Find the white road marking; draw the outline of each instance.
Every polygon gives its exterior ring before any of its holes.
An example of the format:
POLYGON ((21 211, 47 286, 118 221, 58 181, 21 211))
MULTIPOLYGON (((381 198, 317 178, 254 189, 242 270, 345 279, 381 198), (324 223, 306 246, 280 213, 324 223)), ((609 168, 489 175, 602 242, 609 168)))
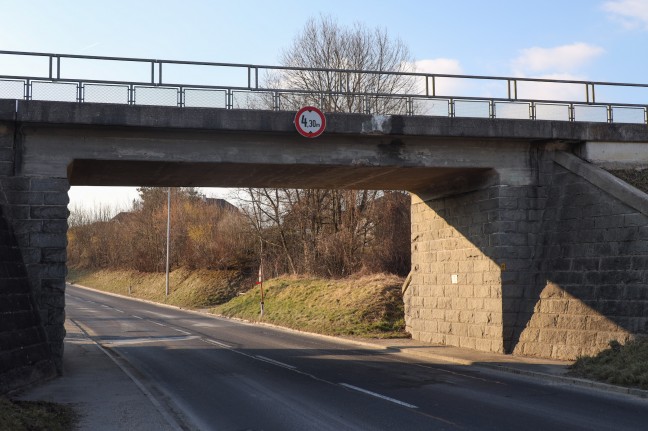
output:
POLYGON ((150 321, 150 322, 159 326, 166 327, 168 326, 165 324, 153 321, 150 321))
POLYGON ((259 359, 265 362, 271 363, 271 364, 286 368, 291 370, 295 370, 297 367, 277 361, 267 357, 259 355, 255 355, 255 358, 259 359))
POLYGON ((177 328, 171 327, 171 329, 183 334, 188 335, 190 335, 190 332, 185 331, 177 328))
POLYGON ((125 312, 121 310, 113 307, 113 310, 119 312, 119 313, 123 313, 125 312))
POLYGON ((199 338, 198 336, 171 336, 169 337, 152 337, 136 338, 124 340, 116 340, 102 341, 102 344, 107 345, 119 346, 136 344, 155 343, 160 342, 165 343, 177 341, 184 341, 199 338))
POLYGON ((144 318, 136 315, 131 315, 131 317, 142 320, 144 320, 144 318))
POLYGON ((216 326, 210 323, 204 323, 200 322, 202 323, 193 323, 192 326, 197 327, 207 327, 211 328, 216 326))
POLYGON ((162 318, 166 319, 170 318, 174 318, 175 316, 170 315, 151 311, 147 311, 146 313, 162 318))
POLYGON ((228 349, 232 349, 233 347, 224 343, 206 338, 202 338, 201 340, 207 343, 211 344, 228 349))
POLYGON ((349 384, 343 383, 339 383, 340 385, 353 390, 378 398, 395 403, 402 406, 410 408, 417 409, 418 407, 414 405, 389 397, 380 394, 361 388, 349 384))

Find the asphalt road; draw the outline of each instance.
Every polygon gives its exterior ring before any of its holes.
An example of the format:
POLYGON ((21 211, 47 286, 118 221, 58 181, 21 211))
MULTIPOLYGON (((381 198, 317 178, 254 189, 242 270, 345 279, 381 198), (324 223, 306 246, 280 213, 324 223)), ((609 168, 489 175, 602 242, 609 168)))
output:
POLYGON ((648 401, 542 382, 476 368, 407 358, 342 342, 223 319, 116 297, 68 286, 66 311, 68 317, 84 329, 128 370, 182 428, 205 430, 572 430, 648 430, 648 401))

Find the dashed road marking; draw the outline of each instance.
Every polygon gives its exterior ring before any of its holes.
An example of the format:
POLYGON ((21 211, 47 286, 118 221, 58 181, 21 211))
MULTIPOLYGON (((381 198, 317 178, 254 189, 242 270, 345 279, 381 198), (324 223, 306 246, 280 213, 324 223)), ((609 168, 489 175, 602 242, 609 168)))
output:
POLYGON ((342 386, 368 395, 388 401, 408 408, 417 409, 418 407, 414 405, 374 392, 355 386, 345 383, 338 383, 342 386))

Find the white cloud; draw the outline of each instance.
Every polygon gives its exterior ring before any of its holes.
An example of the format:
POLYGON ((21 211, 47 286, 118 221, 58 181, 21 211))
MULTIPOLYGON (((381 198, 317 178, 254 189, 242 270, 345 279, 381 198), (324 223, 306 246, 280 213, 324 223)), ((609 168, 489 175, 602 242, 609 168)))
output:
MULTIPOLYGON (((416 61, 414 65, 415 71, 421 73, 458 75, 465 74, 458 60, 446 58, 438 58, 436 59, 428 59, 416 61)), ((459 95, 469 84, 466 79, 444 78, 435 78, 435 93, 441 95, 459 95)), ((421 80, 418 84, 418 91, 422 94, 426 92, 425 81, 421 80)), ((428 92, 432 92, 431 87, 428 92)), ((431 86, 431 82, 427 85, 431 86)))
POLYGON ((458 60, 446 58, 439 58, 437 59, 432 59, 420 60, 415 62, 416 71, 426 73, 451 74, 462 74, 463 72, 458 60))
POLYGON ((641 28, 648 31, 648 0, 616 0, 605 2, 602 6, 603 10, 610 13, 612 18, 621 22, 624 27, 631 29, 641 28))
POLYGON ((574 43, 572 44, 549 48, 534 47, 523 49, 518 57, 513 60, 512 65, 516 75, 521 75, 532 73, 564 73, 573 72, 591 60, 605 52, 602 48, 592 45, 584 43, 574 43))
MULTIPOLYGON (((553 83, 518 81, 517 87, 518 93, 518 98, 523 99, 546 100, 557 100, 584 101, 585 97, 585 88, 584 84, 553 83)), ((566 73, 555 73, 538 76, 534 76, 534 78, 555 80, 572 81, 580 81, 585 80, 584 76, 577 75, 566 73)))

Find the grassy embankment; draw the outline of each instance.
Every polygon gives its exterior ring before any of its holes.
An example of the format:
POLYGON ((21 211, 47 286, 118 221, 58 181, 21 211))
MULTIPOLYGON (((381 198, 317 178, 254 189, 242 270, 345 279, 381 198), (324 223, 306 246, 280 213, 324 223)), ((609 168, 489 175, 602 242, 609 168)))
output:
POLYGON ((39 430, 62 431, 72 430, 77 420, 77 415, 70 406, 40 401, 15 401, 4 397, 0 397, 0 431, 22 431, 39 430))
POLYGON ((639 170, 635 169, 630 169, 628 170, 610 170, 610 174, 611 173, 619 178, 624 181, 630 184, 636 188, 643 191, 643 192, 648 193, 648 169, 639 170))
POLYGON ((612 341, 609 348, 592 357, 581 357, 571 366, 571 374, 577 376, 600 381, 611 384, 629 387, 636 387, 642 389, 648 389, 648 339, 644 338, 630 341, 624 345, 612 341))
MULTIPOLYGON (((265 304, 264 322, 301 330, 331 335, 388 338, 408 336, 404 330, 403 302, 400 293, 402 278, 392 275, 379 274, 368 276, 331 280, 303 277, 281 277, 264 282, 265 304)), ((164 274, 141 273, 129 271, 82 271, 71 269, 68 276, 69 281, 101 290, 127 295, 131 296, 188 308, 208 309, 216 314, 253 321, 260 321, 260 290, 250 278, 245 278, 236 272, 178 269, 170 274, 170 295, 165 299, 165 281, 164 274)))

